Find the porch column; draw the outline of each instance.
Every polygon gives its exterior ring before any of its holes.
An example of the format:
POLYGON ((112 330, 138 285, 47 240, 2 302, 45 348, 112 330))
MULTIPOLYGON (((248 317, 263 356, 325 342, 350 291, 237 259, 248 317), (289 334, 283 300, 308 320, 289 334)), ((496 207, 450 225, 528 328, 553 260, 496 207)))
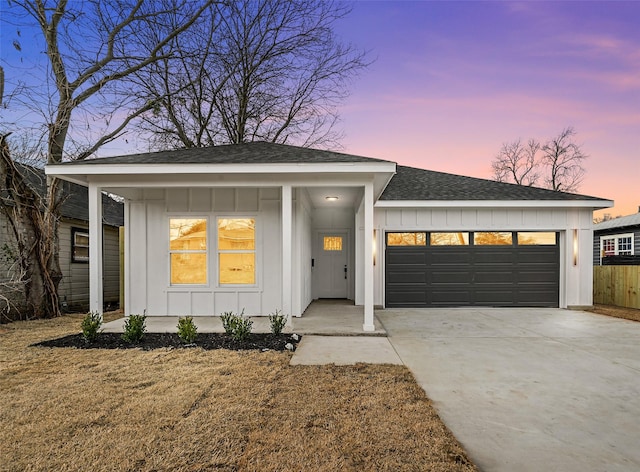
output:
POLYGON ((282 308, 283 314, 287 316, 287 325, 291 327, 292 321, 292 222, 292 189, 291 185, 282 185, 282 202, 282 308))
POLYGON ((89 269, 90 303, 89 309, 102 315, 103 311, 103 279, 102 277, 103 269, 102 214, 102 201, 101 188, 94 183, 90 183, 88 189, 89 215, 89 269))
POLYGON ((374 302, 373 245, 373 208, 374 204, 373 193, 373 182, 365 184, 364 199, 364 255, 363 259, 364 279, 364 318, 363 331, 375 331, 374 318, 374 311, 373 306, 374 302))

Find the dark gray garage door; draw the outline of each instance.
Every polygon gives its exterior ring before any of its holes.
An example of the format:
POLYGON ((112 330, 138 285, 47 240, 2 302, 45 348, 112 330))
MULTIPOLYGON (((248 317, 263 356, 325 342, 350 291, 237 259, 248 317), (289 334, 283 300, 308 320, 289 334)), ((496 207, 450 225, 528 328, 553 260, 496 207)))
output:
POLYGON ((385 268, 386 307, 478 306, 506 306, 557 307, 559 302, 559 246, 557 233, 527 232, 493 232, 432 233, 426 232, 390 232, 386 234, 385 268))

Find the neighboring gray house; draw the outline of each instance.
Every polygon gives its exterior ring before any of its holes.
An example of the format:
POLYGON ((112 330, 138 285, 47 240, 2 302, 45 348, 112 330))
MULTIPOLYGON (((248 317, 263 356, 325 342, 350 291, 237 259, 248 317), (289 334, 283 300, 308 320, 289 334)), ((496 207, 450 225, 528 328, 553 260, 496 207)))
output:
POLYGON ((620 217, 601 222, 593 226, 594 234, 593 261, 594 265, 640 265, 640 207, 639 212, 635 214, 620 217))
MULTIPOLYGON (((63 278, 59 287, 60 300, 64 310, 70 311, 87 310, 89 305, 89 266, 88 195, 87 188, 70 182, 64 182, 62 190, 66 197, 61 208, 61 221, 59 227, 60 263, 63 278)), ((102 198, 103 218, 103 246, 104 268, 103 272, 104 286, 103 294, 105 306, 117 307, 120 293, 119 229, 124 223, 124 209, 122 204, 103 194, 102 198)), ((15 237, 5 214, 0 211, 0 295, 11 299, 12 304, 21 306, 24 302, 21 290, 10 290, 9 286, 14 274, 11 269, 12 263, 15 259, 15 237)), ((30 185, 42 195, 45 191, 46 177, 43 170, 24 165, 22 171, 27 175, 30 185)), ((7 307, 6 302, 0 299, 0 312, 5 314, 7 307)))
POLYGON ((610 200, 400 166, 391 161, 272 143, 253 143, 130 155, 48 165, 46 173, 89 188, 89 233, 95 242, 90 251, 91 309, 102 310, 101 244, 99 195, 105 190, 125 198, 125 312, 155 315, 218 315, 225 311, 244 312, 249 315, 267 315, 277 309, 290 316, 301 316, 312 300, 319 298, 346 298, 363 307, 363 331, 374 330, 373 307, 496 306, 578 307, 592 305, 592 211, 613 206, 610 200))

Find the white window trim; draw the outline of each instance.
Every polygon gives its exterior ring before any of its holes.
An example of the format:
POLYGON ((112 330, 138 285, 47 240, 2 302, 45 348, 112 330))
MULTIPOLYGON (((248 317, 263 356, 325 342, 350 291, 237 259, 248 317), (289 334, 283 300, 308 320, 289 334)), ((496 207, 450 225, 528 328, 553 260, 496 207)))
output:
POLYGON ((89 230, 84 228, 80 228, 72 227, 71 248, 71 259, 72 263, 89 263, 89 256, 76 256, 75 251, 76 247, 85 247, 89 250, 90 241, 89 240, 89 230), (77 244, 76 239, 76 235, 81 235, 86 237, 89 242, 87 245, 77 244))
POLYGON ((614 255, 620 255, 619 252, 620 252, 619 245, 620 239, 627 238, 631 238, 631 248, 630 246, 631 254, 629 255, 634 255, 634 233, 627 233, 623 234, 616 234, 610 235, 600 236, 600 258, 605 257, 603 244, 605 240, 614 240, 615 242, 614 255))
POLYGON ((254 214, 246 214, 240 213, 226 214, 218 214, 214 216, 215 225, 213 231, 215 235, 215 279, 217 288, 250 289, 260 288, 260 283, 261 265, 259 257, 260 252, 259 247, 259 241, 262 241, 259 237, 259 227, 260 225, 258 215, 254 214), (221 219, 253 219, 255 224, 254 229, 254 249, 252 250, 254 255, 254 269, 255 271, 253 284, 229 284, 220 282, 220 254, 244 253, 251 252, 251 250, 228 250, 219 248, 218 221, 221 219))
POLYGON ((183 288, 196 287, 201 288, 210 287, 211 272, 210 267, 211 238, 210 219, 208 216, 198 215, 173 214, 168 215, 166 226, 166 245, 168 252, 168 261, 167 259, 168 269, 167 271, 168 279, 167 283, 169 288, 183 288), (181 250, 172 250, 170 246, 170 227, 172 219, 202 219, 206 221, 207 231, 206 229, 207 245, 206 250, 202 251, 191 250, 187 251, 181 250), (192 253, 199 254, 204 253, 206 256, 206 270, 207 282, 204 284, 173 284, 171 281, 171 254, 175 254, 184 253, 192 253))

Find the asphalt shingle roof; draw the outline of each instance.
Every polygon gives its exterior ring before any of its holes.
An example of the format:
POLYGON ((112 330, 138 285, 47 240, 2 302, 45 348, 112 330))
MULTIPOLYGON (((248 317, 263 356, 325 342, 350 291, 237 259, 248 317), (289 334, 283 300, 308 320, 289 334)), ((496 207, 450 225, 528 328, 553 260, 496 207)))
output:
POLYGON ((387 186, 380 199, 384 201, 399 201, 408 200, 412 201, 429 200, 541 200, 602 200, 600 198, 512 184, 415 168, 397 165, 396 174, 387 186))
POLYGON ((633 226, 640 226, 640 211, 638 213, 626 216, 619 217, 598 223, 593 226, 594 231, 597 231, 615 228, 619 228, 633 226))
POLYGON ((251 142, 240 144, 222 145, 213 147, 170 150, 148 153, 144 153, 69 162, 63 165, 108 164, 234 164, 259 164, 324 163, 391 162, 382 160, 352 155, 331 151, 314 149, 267 142, 251 142))
MULTIPOLYGON (((61 216, 70 219, 85 221, 89 221, 88 198, 88 189, 80 185, 64 181, 62 183, 62 192, 65 198, 61 207, 61 216)), ((124 225, 124 205, 116 201, 102 193, 103 213, 103 222, 108 225, 115 226, 120 226, 124 225)), ((43 170, 32 166, 20 165, 20 169, 26 177, 30 186, 41 196, 46 195, 46 177, 43 170)))
MULTIPOLYGON (((340 163, 393 162, 388 160, 377 159, 329 151, 265 142, 252 142, 251 143, 224 145, 205 148, 194 148, 145 153, 69 162, 62 165, 112 164, 117 165, 141 164, 243 164, 340 163)), ((604 201, 601 198, 505 183, 397 165, 397 172, 391 180, 380 199, 384 201, 459 200, 565 200, 583 200, 604 201)))

